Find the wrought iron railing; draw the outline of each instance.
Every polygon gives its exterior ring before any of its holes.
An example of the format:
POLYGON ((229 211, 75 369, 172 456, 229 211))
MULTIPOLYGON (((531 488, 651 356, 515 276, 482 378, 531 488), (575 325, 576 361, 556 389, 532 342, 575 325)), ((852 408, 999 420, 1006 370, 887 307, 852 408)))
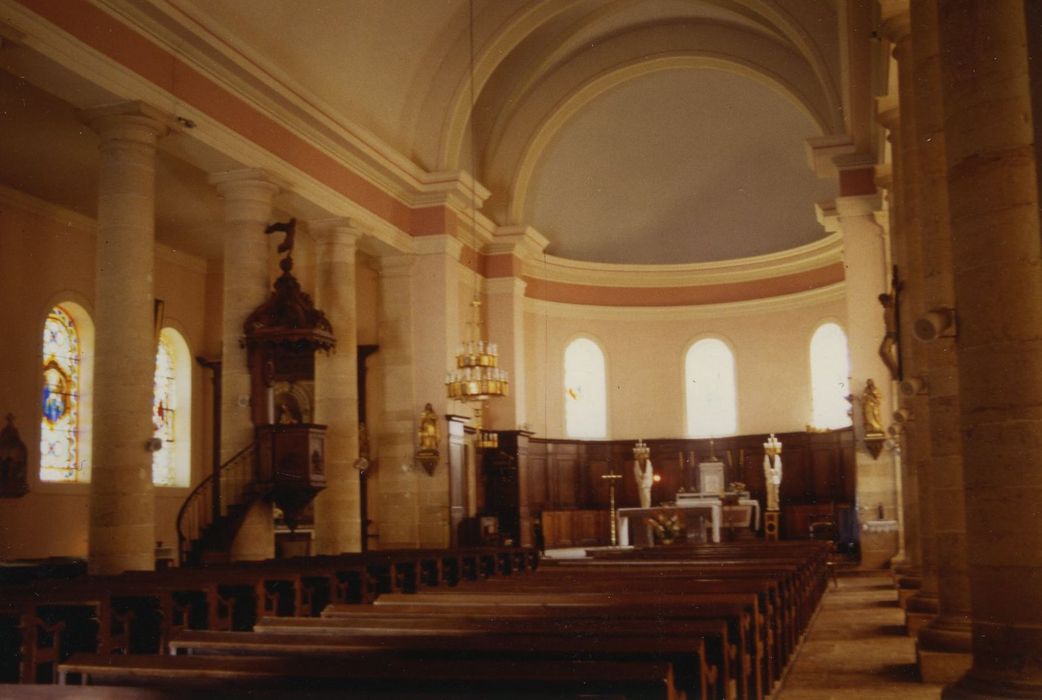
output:
POLYGON ((244 504, 255 495, 256 469, 256 443, 251 443, 226 461, 218 471, 219 480, 215 481, 213 473, 207 476, 187 497, 177 516, 178 548, 181 564, 185 563, 191 551, 192 543, 199 539, 206 527, 214 523, 219 517, 227 515, 232 506, 244 504))

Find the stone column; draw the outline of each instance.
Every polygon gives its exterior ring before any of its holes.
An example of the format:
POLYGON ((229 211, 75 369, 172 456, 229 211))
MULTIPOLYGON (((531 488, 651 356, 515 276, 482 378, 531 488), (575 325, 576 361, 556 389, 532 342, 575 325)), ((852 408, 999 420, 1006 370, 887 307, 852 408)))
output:
POLYGON ((315 423, 327 425, 325 459, 327 486, 315 499, 315 533, 314 550, 318 555, 361 551, 359 474, 354 465, 359 455, 356 308, 356 251, 361 231, 348 219, 312 222, 310 229, 317 242, 317 306, 330 319, 337 341, 336 351, 329 355, 318 353, 315 362, 315 423))
MULTIPOLYGON (((922 312, 925 297, 920 205, 920 164, 918 160, 912 42, 908 0, 882 0, 881 4, 883 23, 880 30, 894 44, 893 55, 897 63, 900 112, 898 148, 893 158, 900 164, 894 182, 897 199, 898 245, 901 252, 901 276, 903 284, 900 332, 902 348, 904 380, 925 379, 927 367, 926 349, 913 338, 914 319, 922 312)), ((902 407, 912 415, 906 425, 906 458, 909 472, 914 472, 914 484, 917 492, 916 506, 919 516, 919 591, 906 600, 906 626, 912 635, 937 612, 937 570, 933 542, 933 502, 931 490, 930 418, 928 402, 924 393, 901 390, 902 407)))
MULTIPOLYGON (((904 557, 894 567, 902 607, 906 606, 908 600, 920 590, 922 584, 921 553, 921 514, 919 506, 917 474, 915 460, 918 453, 917 435, 913 426, 906 423, 898 426, 901 447, 900 466, 901 499, 904 557)), ((902 198, 904 194, 900 186, 904 165, 900 143, 900 111, 895 100, 888 99, 880 102, 879 123, 888 130, 888 139, 891 145, 890 223, 892 258, 903 276, 907 274, 907 237, 904 233, 906 227, 902 220, 902 198)), ((900 341, 899 349, 906 371, 909 357, 908 349, 910 328, 907 317, 907 297, 901 303, 902 323, 899 329, 900 341)), ((901 397, 898 403, 900 408, 908 409, 907 399, 901 397)))
MULTIPOLYGON (((254 428, 251 416, 250 401, 251 386, 246 351, 241 345, 244 321, 253 310, 267 299, 270 292, 267 249, 269 245, 263 229, 272 221, 272 200, 279 187, 264 170, 244 169, 214 174, 209 178, 224 200, 222 388, 221 458, 224 463, 254 440, 254 428)), ((232 546, 231 559, 264 559, 274 557, 274 528, 271 503, 260 499, 252 507, 232 546)))
POLYGON ((426 403, 431 403, 440 420, 440 460, 433 474, 429 475, 420 467, 418 501, 419 541, 421 547, 448 547, 450 542, 450 473, 448 461, 448 432, 444 417, 447 413, 457 413, 456 404, 447 398, 445 380, 447 372, 455 363, 455 355, 464 332, 461 322, 461 308, 466 302, 468 310, 470 299, 461 299, 461 243, 454 236, 424 236, 413 244, 416 252, 412 278, 413 305, 416 311, 413 320, 413 346, 416 350, 413 360, 415 394, 413 416, 418 418, 426 403))
POLYGON ((517 430, 526 422, 525 388, 524 303, 525 281, 518 277, 505 277, 486 280, 486 287, 488 340, 497 343, 499 352, 499 366, 509 373, 510 396, 489 401, 487 427, 503 430, 517 430))
MULTIPOLYGON (((966 565, 965 508, 961 436, 959 429, 959 377, 954 333, 944 333, 923 347, 929 367, 924 379, 930 419, 930 456, 925 482, 932 502, 938 614, 918 635, 919 674, 926 683, 949 683, 958 679, 971 665, 970 593, 966 565)), ((943 117, 936 0, 917 0, 911 7, 915 83, 914 106, 921 187, 919 204, 924 282, 924 310, 955 306, 943 117)))
POLYGON ((417 547, 419 542, 418 486, 422 469, 415 464, 414 455, 417 448, 415 434, 417 414, 414 410, 412 269, 415 261, 412 255, 378 257, 380 302, 378 339, 382 389, 384 403, 377 440, 378 453, 376 468, 378 472, 377 517, 378 547, 382 549, 417 547))
POLYGON ((93 129, 101 135, 96 244, 95 349, 93 429, 93 459, 88 540, 89 569, 92 574, 117 574, 127 570, 149 570, 154 568, 154 504, 151 452, 146 448, 154 433, 151 416, 157 342, 153 300, 156 140, 168 130, 162 114, 136 101, 97 109, 84 114, 93 129))
POLYGON ((1042 698, 1042 398, 1042 235, 1037 155, 1026 44, 1028 32, 1024 2, 995 3, 982 0, 944 0, 937 3, 955 295, 958 309, 957 346, 968 567, 972 613, 972 667, 958 683, 945 689, 945 698, 1042 698))
MULTIPOLYGON (((878 194, 840 196, 836 201, 840 229, 843 237, 847 310, 848 343, 850 359, 850 391, 859 397, 868 379, 873 379, 881 392, 884 428, 889 424, 892 396, 890 371, 882 361, 878 349, 885 333, 884 314, 877 297, 887 291, 889 283, 884 233, 873 215, 880 204, 878 194)), ((896 488, 897 473, 894 454, 888 449, 875 458, 869 453, 863 440, 865 433, 860 406, 855 399, 854 425, 857 484, 857 501, 860 506, 859 521, 871 513, 874 520, 878 504, 883 505, 886 518, 890 522, 889 530, 873 531, 863 529, 860 534, 862 565, 867 568, 884 568, 898 549, 895 518, 898 506, 896 488)))

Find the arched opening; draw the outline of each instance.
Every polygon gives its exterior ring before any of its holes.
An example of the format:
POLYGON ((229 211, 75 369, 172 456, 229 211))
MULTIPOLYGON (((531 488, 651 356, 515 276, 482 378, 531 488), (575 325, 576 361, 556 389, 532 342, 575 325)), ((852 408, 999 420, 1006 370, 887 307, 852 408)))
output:
POLYGON ((564 364, 565 414, 565 432, 568 437, 579 438, 607 438, 606 385, 606 366, 604 353, 597 343, 588 338, 576 338, 566 347, 564 364))
POLYGON ((86 483, 90 481, 91 442, 90 438, 92 374, 93 324, 85 309, 71 301, 54 306, 48 313, 44 325, 41 350, 42 389, 41 397, 40 452, 40 480, 52 482, 86 483))
POLYGON ((685 360, 686 429, 689 437, 711 437, 737 434, 737 403, 734 356, 729 346, 718 338, 707 338, 696 342, 688 349, 685 360))
POLYGON ((810 348, 813 426, 822 429, 833 429, 851 426, 849 395, 849 364, 847 338, 842 328, 834 322, 827 322, 818 327, 811 339, 810 348))
POLYGON ((158 486, 184 487, 190 485, 191 473, 191 356, 186 342, 181 334, 173 328, 165 327, 161 332, 157 348, 152 417, 156 437, 162 442, 162 448, 153 453, 153 483, 158 486))

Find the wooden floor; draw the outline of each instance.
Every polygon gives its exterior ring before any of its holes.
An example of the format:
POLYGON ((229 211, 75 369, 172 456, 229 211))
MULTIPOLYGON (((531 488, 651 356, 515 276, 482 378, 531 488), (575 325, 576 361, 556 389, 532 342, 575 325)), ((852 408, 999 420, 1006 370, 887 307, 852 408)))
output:
POLYGON ((903 633, 904 618, 889 573, 876 576, 853 575, 840 577, 838 590, 833 588, 827 593, 780 690, 773 695, 776 700, 851 700, 855 699, 892 700, 938 700, 942 686, 921 684, 917 678, 914 641, 903 633))

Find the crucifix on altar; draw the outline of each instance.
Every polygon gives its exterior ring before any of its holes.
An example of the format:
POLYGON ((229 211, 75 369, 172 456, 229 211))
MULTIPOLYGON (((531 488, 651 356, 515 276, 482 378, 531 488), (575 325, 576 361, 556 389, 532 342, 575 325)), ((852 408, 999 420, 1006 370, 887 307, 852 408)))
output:
POLYGON ((612 466, 612 471, 608 474, 601 475, 601 478, 607 480, 609 487, 609 506, 610 528, 610 543, 613 547, 618 545, 617 518, 616 495, 615 497, 617 482, 623 478, 621 474, 616 474, 612 466))

